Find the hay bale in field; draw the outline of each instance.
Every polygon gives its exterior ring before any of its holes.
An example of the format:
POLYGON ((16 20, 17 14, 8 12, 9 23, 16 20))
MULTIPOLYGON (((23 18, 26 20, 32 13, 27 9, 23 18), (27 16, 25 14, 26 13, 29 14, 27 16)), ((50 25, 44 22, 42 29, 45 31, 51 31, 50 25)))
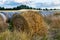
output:
POLYGON ((7 19, 7 17, 2 13, 0 13, 0 16, 5 23, 7 19))
POLYGON ((5 15, 1 13, 0 14, 0 32, 4 31, 8 28, 8 24, 6 22, 7 19, 5 15))
POLYGON ((15 14, 17 12, 0 12, 5 15, 7 19, 6 22, 9 23, 14 13, 15 14))
POLYGON ((30 34, 35 34, 36 33, 41 36, 46 35, 48 30, 48 28, 43 19, 42 15, 38 13, 40 12, 36 11, 32 11, 34 10, 30 11, 32 10, 28 10, 24 11, 20 11, 22 12, 19 14, 14 14, 12 18, 12 23, 14 28, 20 31, 24 31, 28 32, 27 31, 32 33, 30 34))
POLYGON ((9 23, 11 18, 13 14, 13 12, 0 12, 5 15, 7 19, 6 22, 9 23), (12 14, 12 15, 11 16, 11 14, 12 14))

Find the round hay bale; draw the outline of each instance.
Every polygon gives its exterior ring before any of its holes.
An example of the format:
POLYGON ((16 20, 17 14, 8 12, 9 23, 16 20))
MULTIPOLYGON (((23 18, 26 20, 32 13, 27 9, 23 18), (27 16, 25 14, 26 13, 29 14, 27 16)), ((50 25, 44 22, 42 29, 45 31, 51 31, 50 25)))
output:
POLYGON ((7 17, 2 13, 0 13, 0 15, 3 21, 6 22, 7 21, 7 17))
POLYGON ((4 31, 8 28, 8 24, 6 22, 7 19, 5 15, 1 13, 0 14, 0 32, 4 31))
POLYGON ((5 15, 7 19, 6 22, 9 23, 14 13, 15 14, 17 12, 0 12, 5 15))
POLYGON ((8 24, 11 18, 9 18, 13 16, 10 15, 14 13, 6 12, 0 12, 5 15, 7 19, 6 21, 8 24))
POLYGON ((25 31, 30 33, 33 34, 37 33, 38 34, 41 36, 46 35, 48 30, 48 28, 46 24, 43 19, 42 15, 38 13, 40 12, 36 11, 26 10, 28 11, 19 11, 22 13, 18 14, 14 14, 12 18, 12 23, 14 28, 20 31, 25 31))

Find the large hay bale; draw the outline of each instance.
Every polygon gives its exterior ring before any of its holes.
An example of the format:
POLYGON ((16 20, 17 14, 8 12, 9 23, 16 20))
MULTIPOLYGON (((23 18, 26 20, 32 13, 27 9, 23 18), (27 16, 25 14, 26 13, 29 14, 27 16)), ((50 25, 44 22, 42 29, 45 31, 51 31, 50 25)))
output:
POLYGON ((21 31, 31 32, 31 34, 35 34, 36 33, 41 36, 43 36, 47 34, 48 28, 46 24, 43 19, 42 15, 38 13, 40 12, 36 11, 31 10, 33 11, 29 10, 27 11, 19 11, 22 13, 18 14, 14 14, 12 20, 13 27, 18 30, 21 31))
POLYGON ((1 13, 0 14, 0 32, 4 31, 8 28, 8 24, 6 22, 7 19, 5 15, 1 13))

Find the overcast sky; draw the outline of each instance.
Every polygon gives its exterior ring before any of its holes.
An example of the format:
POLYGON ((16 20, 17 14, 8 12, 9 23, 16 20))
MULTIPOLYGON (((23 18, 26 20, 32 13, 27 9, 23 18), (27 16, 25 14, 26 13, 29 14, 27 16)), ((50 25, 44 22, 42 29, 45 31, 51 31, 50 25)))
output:
POLYGON ((1 7, 10 8, 15 7, 19 5, 24 4, 32 7, 39 8, 56 8, 60 9, 60 0, 0 0, 0 5, 1 7))

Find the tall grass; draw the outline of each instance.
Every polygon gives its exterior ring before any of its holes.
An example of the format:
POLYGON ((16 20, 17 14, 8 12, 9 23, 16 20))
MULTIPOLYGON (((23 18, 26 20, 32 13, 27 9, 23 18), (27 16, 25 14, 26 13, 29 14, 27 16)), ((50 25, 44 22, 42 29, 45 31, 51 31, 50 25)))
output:
POLYGON ((4 31, 6 32, 1 32, 0 35, 0 40, 47 40, 47 37, 46 36, 42 37, 37 34, 36 34, 32 36, 30 35, 32 34, 28 34, 25 32, 19 32, 15 30, 13 31, 15 32, 12 32, 8 30, 4 31))
POLYGON ((30 40, 30 35, 28 35, 24 32, 17 32, 16 30, 13 32, 12 32, 8 30, 7 30, 4 32, 0 33, 0 40, 30 40))

